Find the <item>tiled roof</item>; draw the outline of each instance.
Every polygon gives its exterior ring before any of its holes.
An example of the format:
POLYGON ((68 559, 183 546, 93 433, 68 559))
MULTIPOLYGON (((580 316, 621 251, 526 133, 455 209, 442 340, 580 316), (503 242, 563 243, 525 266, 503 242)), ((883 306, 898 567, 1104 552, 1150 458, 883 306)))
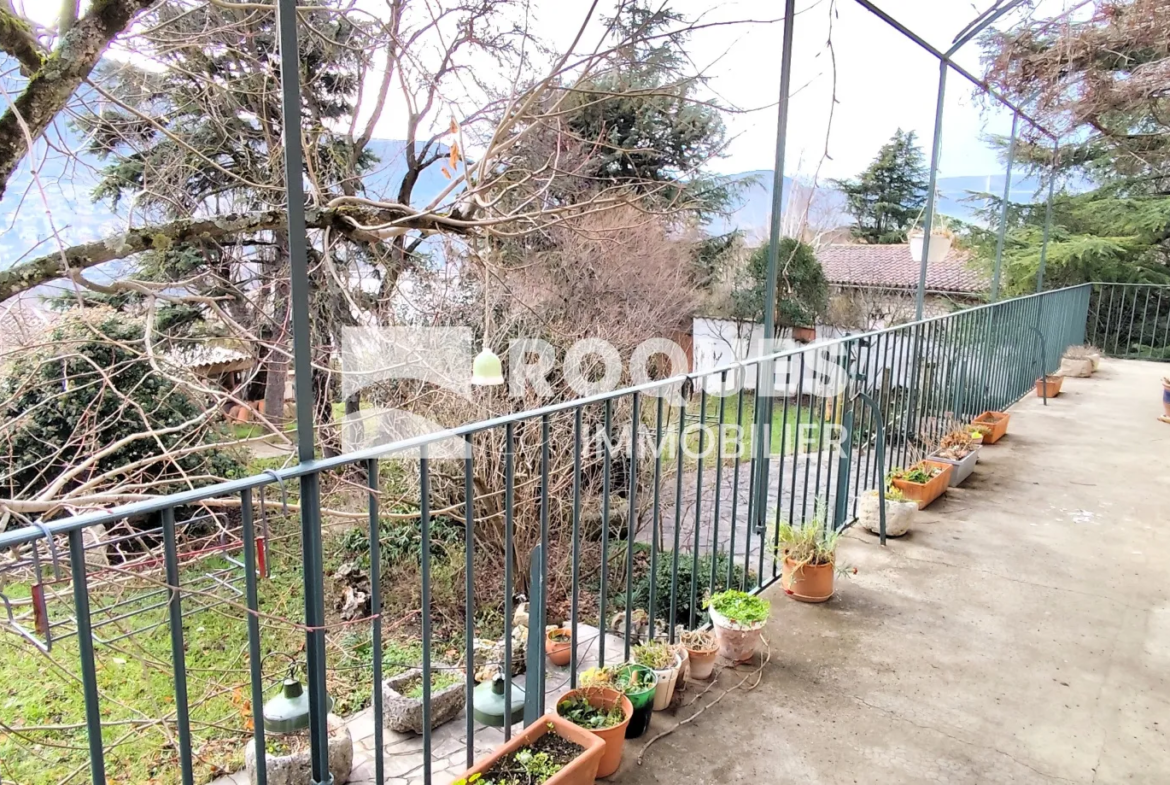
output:
MULTIPOLYGON (((893 288, 917 288, 921 265, 912 257, 908 244, 892 245, 836 244, 822 247, 816 253, 829 283, 866 287, 893 288)), ((982 292, 988 289, 988 279, 980 272, 969 267, 970 253, 953 247, 942 262, 928 264, 926 290, 941 292, 982 292)))

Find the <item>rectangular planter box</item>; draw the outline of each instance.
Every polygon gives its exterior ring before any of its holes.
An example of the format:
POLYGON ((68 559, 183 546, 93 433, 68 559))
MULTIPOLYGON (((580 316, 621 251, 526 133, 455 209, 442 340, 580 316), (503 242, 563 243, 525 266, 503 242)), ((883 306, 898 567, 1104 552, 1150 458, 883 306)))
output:
POLYGON ((893 479, 894 485, 903 493, 906 498, 917 502, 919 509, 923 509, 944 493, 950 484, 950 478, 954 468, 952 464, 939 462, 930 459, 920 462, 925 466, 942 469, 942 472, 924 484, 915 483, 900 479, 893 479))
POLYGON ((983 425, 989 427, 989 432, 984 435, 983 444, 994 444, 1007 433, 1010 415, 1004 412, 986 411, 973 420, 973 425, 983 425))
POLYGON ((596 778, 598 766, 606 745, 605 741, 595 734, 585 730, 562 718, 553 711, 539 718, 505 744, 497 748, 493 752, 457 777, 454 781, 469 780, 475 774, 484 774, 500 759, 524 747, 531 746, 537 739, 551 732, 584 748, 582 753, 553 776, 546 781, 546 785, 592 785, 596 778))
MULTIPOLYGON (((383 682, 384 715, 383 720, 385 728, 396 732, 422 734, 424 730, 422 699, 405 696, 406 687, 411 681, 422 677, 422 669, 414 668, 388 679, 383 682)), ((461 680, 443 689, 432 691, 430 724, 433 729, 455 718, 463 708, 466 702, 465 685, 461 680)))
POLYGON ((949 464, 953 467, 949 487, 955 487, 959 485, 970 476, 973 472, 978 459, 978 450, 976 449, 962 459, 957 461, 938 455, 934 455, 930 456, 930 460, 949 464))
POLYGON ((1035 382, 1036 397, 1042 397, 1053 398, 1057 397, 1060 393, 1063 382, 1063 376, 1047 376, 1035 382))

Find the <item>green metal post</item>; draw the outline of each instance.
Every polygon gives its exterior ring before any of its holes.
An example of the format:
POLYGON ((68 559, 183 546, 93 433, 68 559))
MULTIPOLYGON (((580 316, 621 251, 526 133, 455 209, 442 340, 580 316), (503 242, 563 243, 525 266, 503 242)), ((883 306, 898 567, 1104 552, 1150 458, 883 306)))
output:
POLYGON ((1048 191, 1046 207, 1046 214, 1039 265, 1037 276, 1037 292, 1043 291, 1047 250, 1051 232, 1052 216, 1052 208, 1059 153, 1059 144, 1055 144, 1053 154, 1053 162, 1048 191))
POLYGON ((916 292, 916 320, 921 320, 923 316, 930 241, 935 207, 935 193, 937 185, 937 176, 941 153, 941 140, 946 82, 948 63, 944 60, 939 62, 939 76, 931 157, 928 182, 927 200, 922 229, 923 235, 922 258, 920 262, 920 272, 918 286, 916 292))
POLYGON ((990 295, 990 301, 994 303, 998 300, 998 296, 1001 277, 1002 263, 1008 215, 1012 172, 1017 141, 1019 114, 1013 111, 1010 141, 1007 158, 1004 189, 1001 207, 996 249, 995 263, 990 295))
MULTIPOLYGON (((763 335, 767 354, 772 354, 775 330, 776 290, 783 198, 783 184, 787 127, 791 87, 791 68, 793 48, 795 13, 795 0, 785 0, 784 24, 782 38, 782 56, 777 121, 777 129, 767 268, 763 308, 763 335)), ((756 377, 756 393, 753 447, 754 457, 753 489, 757 496, 751 509, 754 515, 749 518, 749 536, 753 524, 759 533, 766 525, 767 491, 770 466, 770 435, 774 389, 774 373, 772 360, 765 360, 758 367, 756 377)))

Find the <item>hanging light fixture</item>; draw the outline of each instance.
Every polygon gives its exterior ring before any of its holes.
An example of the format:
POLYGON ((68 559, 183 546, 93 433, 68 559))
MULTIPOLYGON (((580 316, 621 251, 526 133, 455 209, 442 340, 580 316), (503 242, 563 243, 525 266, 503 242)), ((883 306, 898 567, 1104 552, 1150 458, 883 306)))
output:
POLYGON ((500 385, 504 383, 501 360, 495 353, 485 346, 479 354, 474 358, 473 362, 471 384, 479 386, 487 386, 500 385))
POLYGON ((490 681, 479 684, 473 691, 473 714, 476 721, 491 727, 502 727, 522 721, 524 712, 524 695, 522 690, 510 680, 506 680, 502 675, 498 674, 490 681), (511 689, 511 717, 506 719, 504 695, 507 689, 511 689))
MULTIPOLYGON (((265 703, 263 709, 263 724, 266 731, 279 734, 292 733, 309 727, 310 719, 309 699, 299 681, 290 675, 282 683, 281 692, 265 703)), ((327 712, 332 710, 333 702, 332 697, 326 696, 327 712)))
POLYGON ((484 306, 483 344, 481 352, 473 359, 471 383, 477 386, 495 386, 504 384, 501 359, 489 348, 490 303, 488 296, 488 280, 491 274, 485 261, 484 266, 484 284, 483 288, 484 306))

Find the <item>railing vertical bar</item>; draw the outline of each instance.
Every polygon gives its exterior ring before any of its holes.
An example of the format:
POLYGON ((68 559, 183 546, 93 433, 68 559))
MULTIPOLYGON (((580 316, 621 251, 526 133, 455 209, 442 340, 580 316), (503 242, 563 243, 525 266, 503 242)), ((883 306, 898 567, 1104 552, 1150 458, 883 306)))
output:
MULTIPOLYGON (((257 559, 257 540, 254 523, 252 489, 245 489, 240 493, 244 567, 245 591, 250 680, 250 692, 253 727, 253 741, 255 756, 255 773, 257 785, 267 785, 267 776, 265 732, 263 725, 264 686, 261 666, 262 652, 258 612, 257 559)), ((371 603, 378 603, 377 585, 372 582, 373 598, 371 603)), ((375 646, 375 661, 380 663, 380 647, 375 646)), ((380 688, 375 684, 375 697, 380 693, 380 688)), ((383 785, 380 778, 377 785, 383 785)))
MULTIPOLYGON (((1163 352, 1163 359, 1170 360, 1170 313, 1167 313, 1166 325, 1162 342, 1163 352)), ((1159 293, 1158 318, 1160 318, 1162 313, 1161 308, 1163 294, 1167 291, 1166 287, 1159 287, 1159 293)), ((1155 324, 1155 337, 1156 335, 1156 322, 1155 324)))
POLYGON ((423 779, 425 785, 432 785, 432 740, 431 721, 433 708, 431 704, 431 662, 432 640, 431 575, 430 489, 428 445, 424 444, 420 448, 419 472, 420 488, 420 521, 421 533, 420 556, 421 567, 422 659, 421 667, 422 673, 423 779))
MULTIPOLYGON (((539 617, 543 623, 537 630, 537 638, 543 642, 547 623, 548 570, 550 539, 550 460, 551 424, 550 415, 546 414, 541 417, 540 500, 539 512, 540 530, 540 596, 545 602, 544 608, 538 609, 539 617)), ((546 672, 542 658, 535 672, 541 677, 537 680, 538 698, 538 714, 544 715, 546 692, 543 676, 546 672)), ((542 645, 540 651, 545 651, 542 645)))
MULTIPOLYGON (((824 449, 824 436, 826 428, 827 404, 829 397, 822 395, 820 399, 820 409, 818 414, 817 463, 814 484, 815 491, 813 496, 814 516, 816 512, 816 501, 821 495, 822 487, 821 482, 823 465, 825 460, 824 449)), ((828 493, 825 497, 826 513, 828 515, 828 493)), ((826 475, 826 488, 831 486, 826 475)))
MULTIPOLYGON (((572 532, 571 599, 570 635, 572 647, 570 654, 570 689, 577 689, 578 651, 579 643, 578 628, 581 543, 580 528, 581 490, 582 418, 582 407, 576 407, 574 411, 574 445, 572 532)), ((601 629, 606 625, 600 624, 601 629)))
POLYGON ((772 578, 776 578, 779 572, 779 560, 776 555, 779 547, 779 533, 783 510, 784 471, 785 467, 789 426, 789 409, 790 401, 789 390, 791 375, 791 357, 787 357, 782 359, 785 364, 784 385, 784 398, 780 430, 780 447, 776 501, 776 507, 774 519, 774 534, 772 548, 772 578))
POLYGON ((726 584, 727 588, 731 588, 734 575, 734 557, 738 524, 740 472, 744 447, 743 409, 744 395, 747 383, 747 368, 744 364, 737 369, 739 385, 736 419, 739 441, 733 466, 733 473, 731 495, 730 525, 726 584))
POLYGON ((465 684, 467 709, 465 713, 466 753, 466 761, 468 769, 474 765, 475 753, 475 737, 474 714, 472 710, 476 682, 474 676, 474 624, 475 614, 474 591, 474 501, 475 497, 473 476, 474 436, 470 435, 466 438, 464 463, 465 585, 465 657, 465 684))
MULTIPOLYGON (((797 492, 797 482, 799 471, 799 464, 800 448, 804 437, 802 413, 804 378, 806 369, 805 352, 799 353, 800 361, 800 369, 797 383, 795 415, 795 438, 793 448, 793 466, 791 487, 789 503, 789 513, 788 522, 793 525, 797 524, 795 515, 797 492)), ((807 449, 805 458, 807 462, 807 449)))
POLYGON ((106 782, 100 708, 94 656, 83 529, 73 529, 68 536, 77 632, 79 662, 84 699, 87 737, 89 750, 91 779, 94 785, 102 785, 106 782))
MULTIPOLYGON (((638 441, 640 436, 641 414, 640 403, 641 397, 637 391, 631 394, 632 403, 628 489, 628 514, 626 530, 626 557, 625 572, 626 578, 624 659, 628 661, 630 657, 632 624, 634 552, 634 545, 637 522, 638 441)), ((653 638, 653 627, 648 634, 653 638)))
POLYGON ((601 505, 602 510, 601 521, 601 570, 599 592, 599 625, 602 631, 599 642, 598 665, 604 668, 605 658, 606 630, 608 626, 607 614, 609 558, 610 510, 611 459, 610 447, 612 434, 612 399, 607 399, 604 403, 604 438, 602 443, 603 453, 603 485, 601 505))
POLYGON ((512 726, 512 633, 514 609, 513 586, 513 566, 515 562, 514 530, 515 431, 513 421, 505 424, 504 468, 505 474, 505 516, 504 527, 505 549, 504 590, 504 668, 503 675, 507 685, 504 694, 505 717, 504 726, 504 741, 510 741, 512 726))
POLYGON ((670 616, 668 626, 670 643, 675 643, 675 630, 677 622, 678 576, 680 542, 683 502, 683 478, 685 471, 684 458, 685 460, 684 444, 686 440, 686 417, 687 403, 684 397, 679 408, 679 422, 676 452, 676 483, 674 505, 674 517, 670 604, 670 616))
POLYGON ((1133 345, 1133 333, 1136 322, 1137 310, 1137 302, 1139 297, 1140 287, 1134 286, 1133 288, 1133 304, 1131 308, 1131 319, 1127 334, 1127 356, 1133 345))
MULTIPOLYGON (((756 510, 759 496, 757 488, 761 450, 758 442, 761 437, 762 429, 757 426, 757 419, 760 415, 762 410, 759 398, 762 379, 761 367, 756 365, 756 382, 751 410, 752 422, 752 436, 751 451, 749 459, 749 487, 744 537, 743 538, 745 553, 745 570, 743 584, 747 583, 747 572, 746 567, 753 529, 758 516, 756 510)), ((733 566, 736 561, 736 555, 733 551, 728 557, 733 566)), ((741 589, 747 589, 745 584, 741 589)))
MULTIPOLYGON (((880 377, 877 381, 879 406, 882 413, 882 427, 880 431, 875 431, 876 438, 882 440, 884 448, 887 439, 887 435, 893 409, 892 398, 896 377, 896 353, 897 345, 890 332, 882 335, 884 344, 882 355, 882 365, 879 372, 880 377)), ((892 467, 892 450, 883 450, 882 455, 883 461, 875 461, 877 468, 874 483, 883 482, 886 475, 892 467)))
POLYGON ((651 520, 651 554, 648 605, 649 629, 652 633, 656 629, 658 564, 661 527, 660 519, 660 490, 663 436, 664 395, 657 395, 655 436, 652 515, 651 520))
POLYGON ((165 575, 170 596, 169 603, 169 627, 171 643, 177 730, 179 746, 180 774, 183 785, 193 785, 194 780, 191 735, 186 670, 179 568, 175 524, 175 512, 173 507, 167 507, 160 514, 164 548, 165 575))
POLYGON ((379 486, 379 461, 375 458, 365 461, 368 495, 368 512, 372 627, 371 631, 372 647, 373 689, 372 700, 374 715, 374 756, 375 778, 377 785, 383 785, 385 780, 384 747, 384 698, 382 686, 383 674, 382 607, 380 582, 381 578, 379 486))
POLYGON ((1117 356, 1118 344, 1116 333, 1117 329, 1113 322, 1115 317, 1120 324, 1120 315, 1117 301, 1119 292, 1123 292, 1123 288, 1115 284, 1108 284, 1110 299, 1106 320, 1103 351, 1110 356, 1117 356), (1112 339, 1114 345, 1110 348, 1109 343, 1112 339))
MULTIPOLYGON (((812 457, 811 453, 812 441, 809 432, 815 421, 817 407, 815 391, 808 407, 808 414, 809 420, 807 429, 802 421, 801 425, 802 441, 805 441, 805 458, 803 491, 801 502, 800 526, 804 526, 807 520, 807 509, 810 492, 809 484, 811 472, 812 457)), ((814 497, 817 491, 815 487, 811 490, 814 497)), ((819 452, 817 457, 819 469, 819 452)))
POLYGON ((698 465, 696 475, 695 506, 693 541, 692 551, 690 608, 688 629, 694 629, 696 625, 696 617, 698 593, 699 553, 702 518, 702 508, 703 472, 705 460, 706 432, 706 413, 708 402, 707 377, 704 378, 700 394, 700 412, 698 452, 698 465))
MULTIPOLYGON (((713 506, 711 560, 708 591, 716 592, 716 576, 719 550, 719 528, 721 511, 723 462, 725 439, 725 425, 728 371, 723 370, 720 377, 719 401, 717 423, 716 455, 715 494, 713 506)), ((731 528, 734 533, 735 522, 731 521, 731 528)))

